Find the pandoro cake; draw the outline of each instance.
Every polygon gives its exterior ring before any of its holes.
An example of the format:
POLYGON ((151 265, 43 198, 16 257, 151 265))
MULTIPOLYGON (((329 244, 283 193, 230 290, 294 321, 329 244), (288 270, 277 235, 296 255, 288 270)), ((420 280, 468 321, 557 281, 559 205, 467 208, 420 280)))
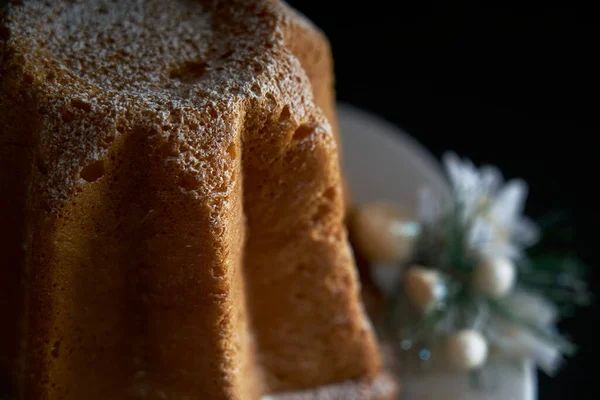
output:
POLYGON ((361 301, 360 286, 344 223, 345 208, 341 182, 330 48, 324 35, 299 14, 277 0, 168 1, 164 0, 13 1, 2 13, 0 28, 0 250, 3 256, 0 272, 0 384, 18 400, 81 399, 390 399, 396 388, 382 370, 378 345, 361 301))

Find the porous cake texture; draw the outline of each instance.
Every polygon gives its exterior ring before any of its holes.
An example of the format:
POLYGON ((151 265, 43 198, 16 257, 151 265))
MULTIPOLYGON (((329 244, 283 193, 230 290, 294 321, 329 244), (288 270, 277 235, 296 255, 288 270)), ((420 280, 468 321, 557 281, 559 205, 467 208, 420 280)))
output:
POLYGON ((332 398, 346 398, 350 387, 358 398, 386 398, 392 390, 379 390, 381 363, 375 337, 361 304, 358 280, 344 225, 344 202, 341 188, 330 52, 326 38, 306 20, 277 0, 118 0, 13 1, 3 12, 0 33, 0 250, 4 258, 0 268, 0 378, 19 399, 257 399, 265 395, 285 396, 319 387, 339 387, 332 398))

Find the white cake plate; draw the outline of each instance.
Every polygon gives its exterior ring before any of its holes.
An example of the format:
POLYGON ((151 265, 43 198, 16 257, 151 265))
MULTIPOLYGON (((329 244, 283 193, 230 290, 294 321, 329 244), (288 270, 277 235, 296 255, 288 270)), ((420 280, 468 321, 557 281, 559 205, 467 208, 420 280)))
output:
MULTIPOLYGON (((395 202, 410 212, 414 212, 416 207, 416 193, 422 186, 427 186, 441 194, 448 193, 448 187, 439 163, 410 136, 397 127, 361 110, 345 104, 340 104, 338 109, 342 143, 343 168, 352 194, 353 201, 358 203, 381 200, 395 202)), ((403 387, 402 400, 534 400, 536 396, 536 372, 531 363, 525 361, 513 363, 492 362, 483 373, 491 378, 489 391, 474 390, 467 375, 449 371, 423 372, 415 368, 404 368, 401 382, 403 387)))

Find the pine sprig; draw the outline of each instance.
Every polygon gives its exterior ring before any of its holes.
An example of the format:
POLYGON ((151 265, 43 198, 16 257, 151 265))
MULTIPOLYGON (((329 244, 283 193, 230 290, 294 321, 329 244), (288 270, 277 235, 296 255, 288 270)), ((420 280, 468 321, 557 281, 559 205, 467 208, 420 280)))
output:
MULTIPOLYGON (((560 349, 563 354, 570 356, 576 352, 576 346, 564 337, 518 315, 504 303, 482 295, 470 287, 469 281, 477 260, 468 250, 465 223, 461 219, 461 209, 457 207, 444 218, 443 228, 433 232, 423 232, 427 239, 417 244, 414 263, 421 265, 434 266, 444 274, 448 290, 441 307, 427 314, 420 313, 412 307, 403 290, 399 289, 392 298, 388 298, 387 319, 385 326, 385 332, 394 332, 393 339, 398 343, 405 343, 401 346, 405 350, 417 348, 427 348, 436 337, 461 329, 472 328, 477 319, 479 305, 483 303, 493 317, 500 319, 527 331, 539 339, 560 349)), ((539 245, 535 250, 535 256, 521 261, 519 265, 519 286, 553 301, 562 313, 590 302, 590 297, 585 284, 586 265, 571 255, 563 256, 546 252, 539 245)))
MULTIPOLYGON (((556 318, 592 301, 586 283, 587 267, 569 251, 560 254, 559 250, 572 248, 575 233, 563 214, 547 214, 537 225, 522 215, 528 186, 523 181, 513 180, 505 183, 499 171, 493 167, 475 168, 472 163, 451 155, 444 159, 452 189, 452 198, 439 198, 437 204, 429 192, 424 192, 421 201, 421 232, 416 241, 412 259, 401 267, 410 268, 405 289, 401 287, 388 299, 388 307, 383 325, 385 334, 405 350, 424 349, 432 342, 444 336, 452 335, 448 343, 459 346, 459 358, 468 337, 474 346, 485 347, 490 343, 513 354, 524 352, 536 360, 545 371, 554 371, 560 354, 571 355, 577 350, 575 345, 554 330, 556 318), (446 290, 437 290, 444 284, 446 290), (539 242, 540 231, 544 234, 539 242)), ((483 358, 459 361, 467 368, 483 365, 483 358)))
POLYGON ((547 253, 531 258, 526 266, 521 269, 519 285, 529 291, 536 292, 549 299, 558 307, 561 317, 566 317, 571 315, 577 307, 584 307, 592 304, 593 296, 589 291, 586 283, 587 273, 589 267, 576 257, 571 255, 566 256, 557 254, 547 253))

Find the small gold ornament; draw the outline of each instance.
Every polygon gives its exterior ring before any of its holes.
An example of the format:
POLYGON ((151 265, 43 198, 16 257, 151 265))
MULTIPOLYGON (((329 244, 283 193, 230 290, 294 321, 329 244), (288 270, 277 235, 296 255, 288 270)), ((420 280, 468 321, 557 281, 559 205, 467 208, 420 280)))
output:
POLYGON ((475 330, 466 329, 457 332, 450 336, 446 345, 446 352, 447 360, 451 366, 460 370, 467 371, 480 367, 486 362, 488 355, 488 346, 487 342, 481 333, 475 330))
POLYGON ((350 218, 349 225, 356 246, 363 256, 371 263, 392 264, 399 264, 407 262, 412 257, 415 240, 419 234, 420 226, 410 218, 408 214, 393 204, 384 202, 374 202, 362 205, 356 208, 350 218))
POLYGON ((510 292, 514 286, 516 278, 516 269, 514 264, 509 260, 505 258, 497 258, 483 261, 477 265, 474 271, 474 285, 478 290, 487 295, 496 298, 504 296, 510 292))
POLYGON ((418 308, 423 312, 428 312, 437 304, 442 300, 446 293, 446 287, 438 271, 432 269, 428 269, 420 266, 411 266, 406 272, 404 276, 404 284, 407 295, 412 304, 418 308))

